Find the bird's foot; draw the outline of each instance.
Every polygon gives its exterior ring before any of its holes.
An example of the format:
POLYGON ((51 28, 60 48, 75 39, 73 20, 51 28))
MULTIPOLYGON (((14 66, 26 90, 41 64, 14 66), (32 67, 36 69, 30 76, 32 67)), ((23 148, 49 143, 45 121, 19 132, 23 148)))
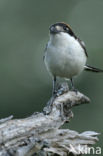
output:
POLYGON ((58 90, 55 89, 52 94, 52 95, 54 98, 57 94, 58 90))
POLYGON ((64 94, 65 93, 69 91, 69 88, 67 83, 62 83, 58 86, 58 90, 56 96, 57 94, 57 97, 64 94))
POLYGON ((74 91, 77 95, 78 90, 79 89, 77 89, 73 87, 72 86, 71 91, 74 91))
POLYGON ((46 115, 50 114, 52 110, 53 103, 56 97, 60 97, 59 96, 64 94, 65 93, 69 91, 69 88, 67 83, 61 83, 63 84, 59 84, 55 90, 53 90, 52 96, 46 106, 43 110, 43 113, 46 115))
POLYGON ((67 83, 60 83, 62 84, 58 84, 58 85, 54 91, 53 92, 52 96, 57 97, 69 91, 69 88, 67 83))

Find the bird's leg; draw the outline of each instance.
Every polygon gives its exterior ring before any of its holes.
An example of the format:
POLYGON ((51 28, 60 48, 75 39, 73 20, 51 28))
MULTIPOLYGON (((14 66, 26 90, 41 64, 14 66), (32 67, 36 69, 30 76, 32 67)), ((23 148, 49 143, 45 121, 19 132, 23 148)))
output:
POLYGON ((54 76, 53 79, 53 87, 52 94, 53 96, 57 93, 56 88, 56 76, 54 76))
POLYGON ((58 84, 56 82, 56 76, 54 76, 53 81, 53 86, 52 97, 56 98, 57 97, 67 92, 69 89, 66 83, 58 84))
POLYGON ((71 88, 74 89, 74 87, 73 78, 69 79, 71 80, 71 88))
POLYGON ((57 97, 69 91, 68 84, 67 83, 63 83, 59 85, 58 84, 58 88, 56 82, 56 77, 53 77, 53 85, 52 96, 46 106, 43 110, 43 113, 47 115, 52 111, 52 106, 55 99, 57 97))
POLYGON ((78 90, 74 87, 73 78, 69 79, 71 80, 71 90, 77 92, 78 90))

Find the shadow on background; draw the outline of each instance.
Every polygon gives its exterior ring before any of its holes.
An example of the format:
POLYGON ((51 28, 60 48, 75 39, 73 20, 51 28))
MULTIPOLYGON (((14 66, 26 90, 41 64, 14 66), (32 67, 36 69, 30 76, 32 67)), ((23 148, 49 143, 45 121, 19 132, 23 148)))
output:
MULTIPOLYGON (((58 0, 55 1, 45 0, 46 1, 34 0, 29 1, 25 0, 20 0, 16 1, 10 0, 1 0, 0 3, 0 118, 8 116, 12 114, 17 118, 28 116, 35 111, 41 111, 47 101, 51 95, 52 81, 45 68, 43 61, 43 57, 45 46, 48 40, 48 27, 52 24, 56 22, 63 21, 70 24, 75 32, 81 39, 85 41, 87 50, 89 56, 88 61, 89 64, 99 67, 103 69, 103 7, 103 1, 99 0, 85 0, 60 1, 58 0)), ((75 81, 76 87, 82 92, 91 98, 91 104, 82 106, 73 109, 75 116, 70 124, 65 126, 79 131, 94 130, 102 133, 103 125, 102 126, 103 118, 103 74, 98 74, 83 72, 75 81)), ((100 141, 98 146, 102 146, 102 141, 100 141)))

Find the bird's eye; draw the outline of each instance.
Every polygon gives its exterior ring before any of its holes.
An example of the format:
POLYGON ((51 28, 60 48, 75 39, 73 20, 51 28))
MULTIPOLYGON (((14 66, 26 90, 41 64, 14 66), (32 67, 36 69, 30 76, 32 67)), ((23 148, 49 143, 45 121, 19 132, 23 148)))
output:
POLYGON ((70 29, 66 26, 65 26, 62 28, 66 31, 68 31, 70 29))

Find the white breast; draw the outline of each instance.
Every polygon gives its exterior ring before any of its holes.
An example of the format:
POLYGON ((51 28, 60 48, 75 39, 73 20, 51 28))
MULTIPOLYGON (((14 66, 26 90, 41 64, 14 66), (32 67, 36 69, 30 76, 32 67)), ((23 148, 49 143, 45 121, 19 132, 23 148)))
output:
POLYGON ((50 40, 48 43, 47 49, 45 55, 45 62, 46 66, 49 71, 53 75, 61 77, 70 78, 74 76, 79 74, 79 73, 83 71, 84 67, 84 66, 86 63, 86 56, 84 50, 79 43, 75 38, 65 33, 61 33, 56 35, 51 35, 50 40))

